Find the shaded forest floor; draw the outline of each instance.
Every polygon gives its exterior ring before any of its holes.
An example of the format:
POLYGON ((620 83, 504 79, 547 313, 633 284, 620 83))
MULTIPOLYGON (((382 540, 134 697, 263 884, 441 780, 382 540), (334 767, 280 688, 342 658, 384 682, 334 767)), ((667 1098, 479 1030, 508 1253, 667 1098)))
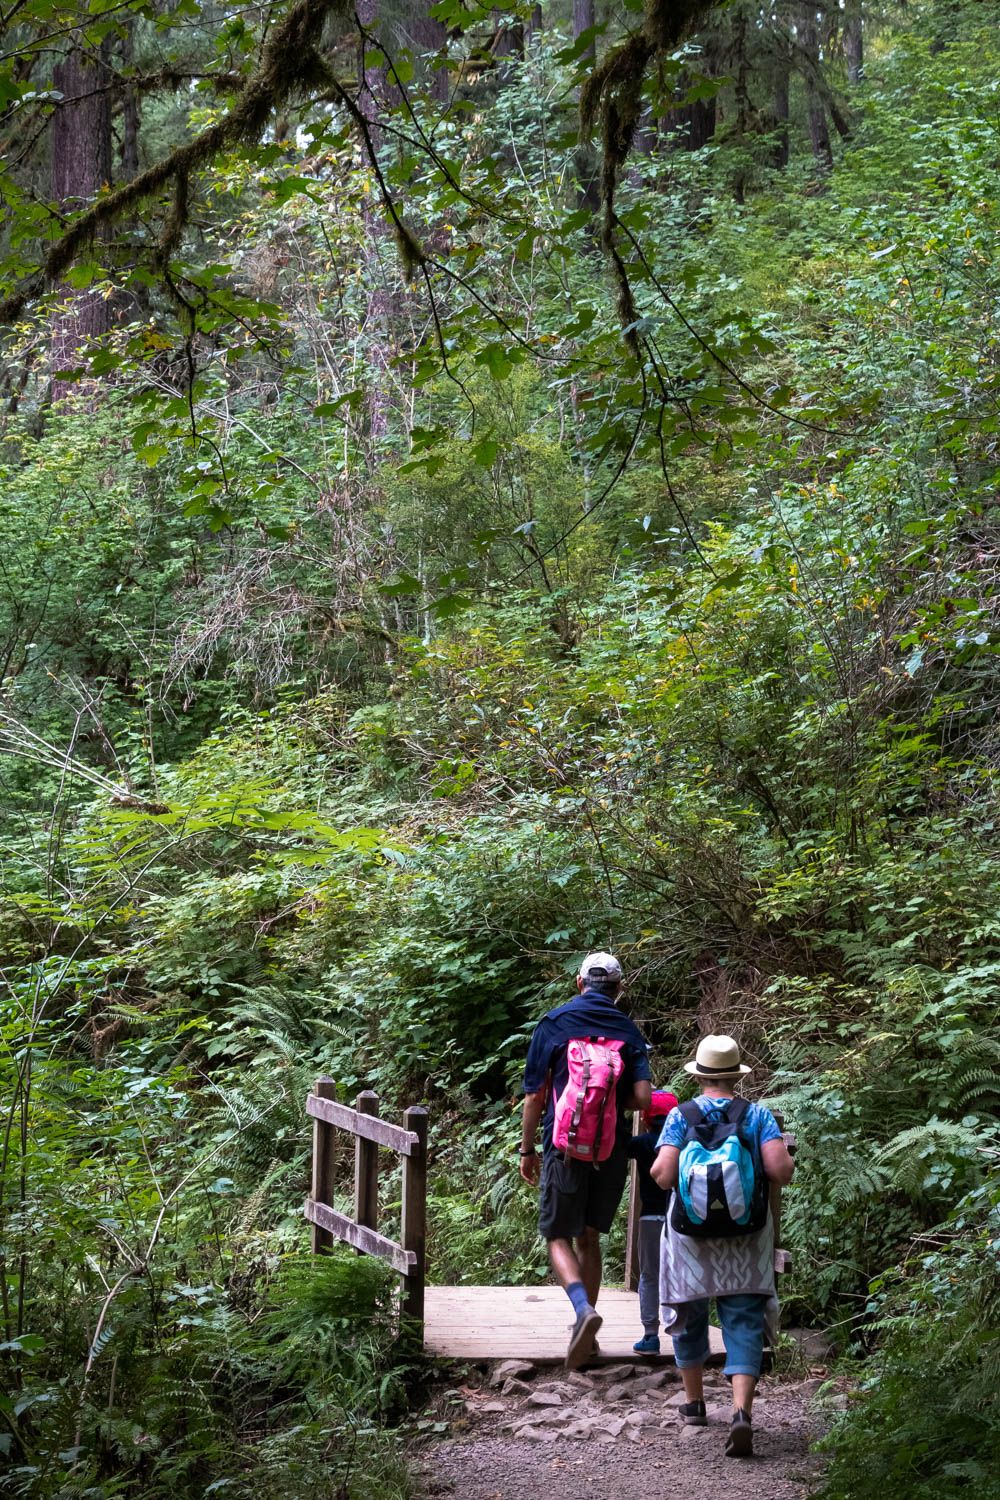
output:
POLYGON ((569 1500, 585 1488, 622 1500, 648 1500, 649 1496, 670 1495, 705 1500, 723 1490, 733 1500, 799 1500, 814 1491, 823 1464, 808 1449, 828 1423, 815 1395, 826 1377, 816 1370, 804 1382, 762 1378, 755 1406, 755 1457, 747 1462, 728 1459, 723 1454, 731 1410, 728 1384, 719 1371, 706 1371, 707 1428, 684 1427, 675 1409, 684 1396, 674 1367, 649 1372, 619 1365, 568 1376, 562 1371, 524 1369, 522 1377, 493 1373, 452 1387, 441 1398, 445 1407, 463 1402, 464 1414, 450 1421, 448 1436, 420 1447, 410 1460, 419 1495, 469 1500, 569 1500))

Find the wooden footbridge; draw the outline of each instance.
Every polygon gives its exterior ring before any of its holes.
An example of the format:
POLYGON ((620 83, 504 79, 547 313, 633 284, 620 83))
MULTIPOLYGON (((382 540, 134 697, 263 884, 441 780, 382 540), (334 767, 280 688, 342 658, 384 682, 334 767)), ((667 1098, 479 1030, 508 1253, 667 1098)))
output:
MULTIPOLYGON (((378 1095, 367 1090, 358 1095, 353 1109, 337 1102, 334 1080, 320 1078, 306 1100, 306 1110, 313 1119, 312 1186, 303 1213, 312 1226, 312 1252, 326 1254, 337 1240, 388 1262, 401 1277, 400 1313, 421 1340, 427 1356, 468 1360, 523 1358, 538 1362, 563 1362, 572 1315, 564 1292, 557 1286, 439 1286, 427 1284, 426 1227, 428 1112, 420 1105, 406 1109, 400 1126, 378 1116, 378 1095), (402 1157, 402 1196, 398 1243, 378 1231, 378 1153, 381 1146, 402 1157), (347 1132, 355 1139, 353 1217, 334 1210, 338 1132, 347 1132)), ((634 1164, 630 1181, 625 1289, 602 1288, 599 1309, 605 1321, 599 1333, 600 1361, 673 1362, 667 1338, 662 1356, 636 1355, 631 1347, 641 1332, 637 1301, 639 1205, 634 1164)), ((725 1355, 718 1329, 710 1330, 713 1363, 725 1355)), ((780 1224, 780 1189, 771 1190, 777 1244, 780 1224)), ((776 1270, 788 1269, 788 1252, 777 1250, 776 1270)))

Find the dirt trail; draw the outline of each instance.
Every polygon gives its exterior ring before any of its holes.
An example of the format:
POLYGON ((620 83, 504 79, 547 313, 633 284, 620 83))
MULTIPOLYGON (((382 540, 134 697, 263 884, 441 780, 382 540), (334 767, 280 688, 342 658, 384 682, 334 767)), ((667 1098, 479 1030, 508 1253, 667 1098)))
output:
POLYGON ((720 1374, 706 1371, 707 1428, 683 1427, 675 1407, 683 1398, 676 1370, 669 1366, 653 1370, 621 1365, 572 1374, 508 1363, 449 1390, 441 1417, 454 1410, 448 1436, 420 1449, 413 1463, 421 1494, 464 1500, 580 1500, 581 1492, 614 1500, 719 1500, 801 1500, 813 1491, 821 1465, 807 1451, 824 1426, 823 1415, 810 1405, 821 1378, 790 1385, 765 1377, 760 1384, 754 1411, 754 1459, 742 1461, 723 1456, 731 1410, 729 1387, 720 1374))

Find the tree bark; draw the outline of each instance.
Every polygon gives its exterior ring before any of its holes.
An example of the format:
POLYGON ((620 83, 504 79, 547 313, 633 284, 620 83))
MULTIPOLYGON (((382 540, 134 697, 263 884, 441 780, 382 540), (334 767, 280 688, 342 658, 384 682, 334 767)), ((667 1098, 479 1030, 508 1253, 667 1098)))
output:
POLYGON ((790 152, 788 123, 789 117, 790 65, 786 61, 778 63, 774 84, 774 114, 776 126, 776 142, 774 152, 774 165, 781 170, 788 164, 790 152))
MULTIPOLYGON (((53 87, 64 97, 55 110, 52 127, 51 193, 66 216, 88 206, 100 189, 111 182, 112 156, 110 72, 103 49, 100 55, 75 49, 53 69, 53 87)), ((103 296, 87 291, 68 295, 53 313, 51 324, 51 362, 54 372, 76 366, 77 352, 86 342, 107 332, 110 326, 110 304, 103 296)))
POLYGON ((746 40, 746 13, 742 10, 738 10, 734 18, 733 33, 733 48, 736 65, 735 92, 737 107, 736 131, 740 138, 746 134, 749 120, 748 63, 746 40))
POLYGON ((433 0, 416 0, 416 4, 406 6, 400 28, 401 37, 414 53, 433 56, 429 63, 431 76, 429 86, 431 96, 441 102, 447 102, 450 90, 448 69, 433 60, 441 51, 447 41, 447 28, 444 23, 429 14, 429 7, 433 0))
POLYGON ((863 20, 860 0, 846 0, 844 41, 848 84, 855 85, 863 80, 863 20))
POLYGON ((491 44, 492 55, 497 60, 496 77, 501 84, 511 78, 512 70, 508 60, 512 58, 523 60, 525 55, 525 33, 523 24, 519 21, 510 19, 501 11, 493 10, 492 17, 495 29, 491 44))
MULTIPOLYGON (((736 66, 735 93, 737 107, 736 134, 741 143, 747 134, 750 116, 750 105, 748 85, 747 24, 746 12, 741 8, 735 14, 733 30, 733 47, 736 66)), ((745 164, 737 171, 733 185, 734 199, 739 204, 744 204, 747 177, 745 164)))
MULTIPOLYGON (((698 99, 672 109, 660 118, 662 132, 683 131, 683 135, 679 143, 683 149, 691 151, 697 150, 708 144, 714 137, 717 120, 717 100, 715 96, 708 99, 698 99)), ((682 74, 677 85, 678 90, 685 90, 691 86, 690 75, 682 74)), ((709 66, 707 61, 705 65, 707 72, 709 66)))
MULTIPOLYGON (((579 206, 596 215, 600 210, 600 167, 596 153, 590 141, 581 140, 574 155, 579 187, 579 206)), ((596 25, 595 0, 574 0, 573 11, 573 40, 578 41, 582 35, 596 25)), ((597 57, 596 38, 591 37, 577 62, 582 65, 585 59, 593 66, 597 57)))
MULTIPOLYGON (((138 145, 139 119, 138 97, 133 86, 129 83, 126 88, 123 105, 120 159, 121 176, 124 182, 130 182, 138 175, 139 165, 138 145)), ((134 52, 134 28, 130 23, 122 40, 121 57, 125 69, 131 69, 134 52)))
MULTIPOLYGON (((596 23, 595 0, 574 0, 573 11, 573 38, 576 42, 584 32, 594 27, 596 23)), ((596 45, 596 38, 592 38, 581 56, 581 62, 584 57, 591 62, 596 61, 597 52, 596 45)))
MULTIPOLYGON (((388 428, 389 412, 388 390, 389 386, 388 367, 392 357, 391 332, 394 298, 388 278, 393 268, 394 249, 377 185, 373 182, 371 192, 364 199, 362 210, 367 242, 368 316, 372 370, 367 402, 368 418, 369 462, 373 470, 377 466, 379 446, 388 428)), ((363 33, 359 41, 357 104, 365 120, 372 148, 377 152, 382 144, 381 117, 390 102, 390 90, 384 66, 366 61, 366 51, 377 46, 378 0, 356 0, 356 13, 363 33)))
POLYGON ((806 93, 807 114, 813 153, 818 165, 827 170, 832 169, 833 161, 831 142, 825 107, 816 84, 816 76, 819 70, 819 49, 815 14, 804 9, 801 14, 800 29, 801 43, 808 64, 802 69, 806 93))

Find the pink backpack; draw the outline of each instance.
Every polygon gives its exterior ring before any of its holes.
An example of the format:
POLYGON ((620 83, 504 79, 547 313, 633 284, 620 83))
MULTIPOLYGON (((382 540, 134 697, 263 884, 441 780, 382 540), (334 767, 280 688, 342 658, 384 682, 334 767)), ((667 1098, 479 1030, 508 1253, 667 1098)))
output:
POLYGON ((617 1121, 616 1085, 624 1069, 621 1040, 578 1038, 570 1040, 567 1046, 568 1080, 554 1107, 553 1146, 570 1158, 595 1163, 605 1161, 614 1149, 617 1121))

